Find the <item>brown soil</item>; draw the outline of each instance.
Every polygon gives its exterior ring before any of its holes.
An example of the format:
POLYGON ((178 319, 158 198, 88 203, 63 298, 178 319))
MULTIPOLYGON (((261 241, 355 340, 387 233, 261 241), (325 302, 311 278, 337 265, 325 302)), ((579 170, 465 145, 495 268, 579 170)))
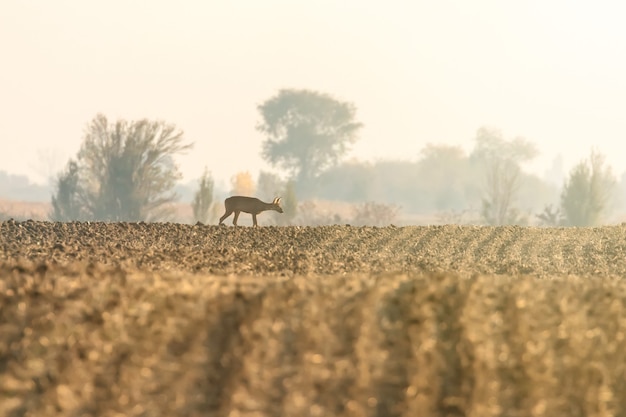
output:
POLYGON ((384 228, 338 226, 242 228, 169 224, 8 222, 0 222, 0 416, 98 415, 195 416, 543 416, 624 415, 626 411, 626 290, 626 226, 579 229, 451 226, 384 228))

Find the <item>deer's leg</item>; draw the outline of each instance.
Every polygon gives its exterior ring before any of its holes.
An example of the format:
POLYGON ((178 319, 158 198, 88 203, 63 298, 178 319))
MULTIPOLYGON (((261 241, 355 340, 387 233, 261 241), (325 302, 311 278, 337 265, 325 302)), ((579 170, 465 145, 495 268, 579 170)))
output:
POLYGON ((236 210, 234 215, 233 224, 235 226, 237 226, 237 222, 240 212, 241 211, 236 210))
POLYGON ((257 227, 255 226, 257 226, 257 221, 256 214, 252 214, 253 222, 253 226, 257 227))
POLYGON ((220 218, 218 226, 219 225, 221 225, 224 220, 234 212, 232 211, 226 210, 225 214, 220 218))

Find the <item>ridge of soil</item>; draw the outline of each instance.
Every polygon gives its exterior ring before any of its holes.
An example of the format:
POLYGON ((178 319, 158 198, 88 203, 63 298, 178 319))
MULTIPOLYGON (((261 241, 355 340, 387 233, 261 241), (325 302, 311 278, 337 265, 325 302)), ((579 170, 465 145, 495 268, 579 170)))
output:
POLYGON ((521 274, 543 277, 558 275, 621 277, 626 276, 626 226, 612 226, 593 228, 550 228, 507 226, 499 227, 446 225, 442 226, 373 227, 329 226, 307 227, 227 227, 165 223, 123 223, 83 222, 61 223, 29 221, 21 222, 0 222, 1 246, 0 261, 24 259, 34 262, 57 264, 80 261, 152 270, 172 270, 214 274, 283 275, 398 272, 453 272, 465 277, 480 274, 521 274))

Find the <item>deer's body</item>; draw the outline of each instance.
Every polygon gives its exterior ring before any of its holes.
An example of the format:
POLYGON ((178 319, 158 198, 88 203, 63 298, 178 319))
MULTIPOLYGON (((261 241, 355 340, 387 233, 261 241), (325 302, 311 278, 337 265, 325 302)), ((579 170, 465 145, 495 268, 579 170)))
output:
POLYGON ((254 197, 237 196, 233 196, 225 199, 225 214, 219 219, 219 225, 221 225, 223 221, 233 213, 234 213, 233 225, 237 226, 237 222, 240 212, 251 213, 253 220, 253 225, 257 227, 257 220, 256 216, 263 211, 274 210, 280 213, 283 213, 280 203, 281 198, 278 197, 274 199, 272 203, 266 203, 254 197))

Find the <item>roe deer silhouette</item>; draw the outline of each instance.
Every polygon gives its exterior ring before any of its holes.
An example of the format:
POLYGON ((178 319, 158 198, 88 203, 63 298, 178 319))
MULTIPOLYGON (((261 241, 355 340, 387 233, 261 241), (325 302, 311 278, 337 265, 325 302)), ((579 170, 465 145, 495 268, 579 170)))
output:
POLYGON ((225 214, 219 219, 219 225, 222 225, 222 222, 234 212, 233 226, 237 226, 237 222, 240 212, 251 213, 253 221, 253 226, 257 227, 257 220, 256 216, 263 211, 273 210, 283 214, 283 210, 280 205, 281 197, 276 197, 272 203, 266 203, 254 197, 236 196, 232 196, 225 199, 225 214))

